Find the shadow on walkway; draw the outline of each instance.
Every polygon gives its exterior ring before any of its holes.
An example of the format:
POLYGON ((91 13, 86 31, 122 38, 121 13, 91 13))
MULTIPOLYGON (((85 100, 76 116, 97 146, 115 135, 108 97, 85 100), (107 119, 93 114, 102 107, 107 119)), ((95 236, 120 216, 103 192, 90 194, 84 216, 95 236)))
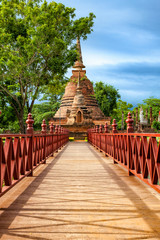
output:
POLYGON ((117 165, 112 164, 111 158, 104 158, 100 153, 87 143, 80 143, 69 143, 48 165, 17 198, 8 208, 1 208, 2 213, 0 217, 0 237, 4 239, 33 239, 47 240, 52 239, 56 240, 71 239, 87 240, 90 239, 94 240, 113 239, 128 239, 132 240, 145 239, 160 239, 160 201, 150 192, 150 188, 140 183, 134 176, 128 177, 127 172, 117 165))

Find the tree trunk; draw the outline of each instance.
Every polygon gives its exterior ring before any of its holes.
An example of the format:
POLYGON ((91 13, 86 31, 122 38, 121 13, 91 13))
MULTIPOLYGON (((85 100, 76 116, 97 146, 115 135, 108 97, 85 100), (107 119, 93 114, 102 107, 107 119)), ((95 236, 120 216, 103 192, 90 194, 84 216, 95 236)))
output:
POLYGON ((17 116, 19 121, 20 128, 20 132, 23 134, 25 134, 25 129, 26 129, 23 118, 24 113, 22 110, 19 114, 19 116, 17 116))

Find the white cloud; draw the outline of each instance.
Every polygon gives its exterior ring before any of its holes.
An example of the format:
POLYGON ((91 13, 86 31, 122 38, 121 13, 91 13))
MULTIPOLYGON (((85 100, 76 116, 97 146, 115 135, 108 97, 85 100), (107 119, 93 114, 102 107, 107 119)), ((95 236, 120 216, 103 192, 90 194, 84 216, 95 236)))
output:
POLYGON ((125 55, 114 53, 110 53, 106 51, 103 51, 103 53, 100 49, 99 51, 95 49, 86 49, 82 50, 83 57, 83 61, 86 67, 98 67, 108 65, 115 65, 125 63, 160 63, 160 55, 158 52, 154 54, 154 51, 152 55, 149 54, 136 56, 132 55, 125 55))

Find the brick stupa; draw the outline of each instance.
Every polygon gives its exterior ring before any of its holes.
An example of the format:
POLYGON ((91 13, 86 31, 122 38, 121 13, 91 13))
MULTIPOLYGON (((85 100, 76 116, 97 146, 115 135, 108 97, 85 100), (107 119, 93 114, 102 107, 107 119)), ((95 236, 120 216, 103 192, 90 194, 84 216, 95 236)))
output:
POLYGON ((64 127, 69 129, 71 134, 69 135, 80 138, 86 136, 87 129, 96 125, 105 124, 106 121, 110 125, 110 117, 105 117, 103 113, 99 107, 96 99, 91 81, 87 78, 86 74, 86 70, 82 70, 86 67, 83 64, 80 42, 77 38, 77 48, 79 52, 79 56, 78 59, 73 66, 74 70, 72 70, 72 75, 65 89, 65 92, 61 100, 61 104, 53 119, 49 122, 55 124, 53 125, 60 124, 64 127))

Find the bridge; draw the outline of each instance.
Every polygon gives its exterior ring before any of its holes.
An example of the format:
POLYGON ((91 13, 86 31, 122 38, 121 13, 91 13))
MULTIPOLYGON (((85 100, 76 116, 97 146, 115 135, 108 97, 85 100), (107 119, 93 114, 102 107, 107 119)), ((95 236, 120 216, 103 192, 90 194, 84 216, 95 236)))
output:
POLYGON ((116 122, 113 123, 113 133, 107 133, 107 126, 104 134, 101 129, 90 129, 88 132, 88 142, 68 142, 68 132, 60 128, 56 128, 53 132, 53 126, 50 126, 50 133, 46 133, 46 125, 43 121, 41 134, 34 134, 32 127, 33 120, 30 114, 27 121, 28 127, 27 134, 21 135, 0 135, 0 177, 1 181, 0 190, 1 194, 0 203, 0 235, 1 239, 56 239, 78 239, 82 240, 95 239, 160 239, 160 203, 159 186, 160 170, 159 166, 160 162, 160 146, 159 142, 160 134, 141 134, 131 132, 131 125, 130 116, 128 116, 128 128, 127 133, 118 133, 116 130, 116 122))

